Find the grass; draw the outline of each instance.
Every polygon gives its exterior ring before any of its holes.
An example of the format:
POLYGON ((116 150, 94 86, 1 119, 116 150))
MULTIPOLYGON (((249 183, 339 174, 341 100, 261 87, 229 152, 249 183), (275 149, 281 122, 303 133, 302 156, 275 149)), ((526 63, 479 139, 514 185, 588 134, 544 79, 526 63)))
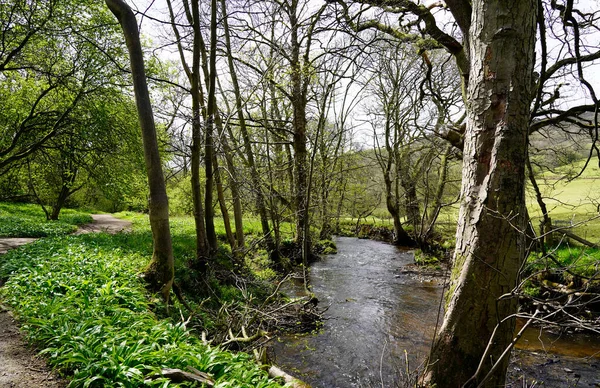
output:
MULTIPOLYGON (((579 236, 596 243, 600 242, 600 219, 594 218, 599 216, 598 207, 600 203, 600 169, 596 163, 590 163, 580 177, 569 181, 583 166, 585 161, 581 160, 572 165, 560 167, 551 172, 545 172, 537 177, 538 182, 552 221, 559 224, 576 225, 570 230, 579 236)), ((527 190, 527 201, 529 211, 535 226, 537 227, 542 216, 541 211, 537 203, 532 188, 527 190)))
POLYGON ((69 209, 62 210, 59 221, 47 221, 44 213, 40 206, 31 204, 4 203, 0 202, 0 237, 38 237, 57 236, 69 234, 77 230, 77 225, 93 222, 91 216, 85 212, 69 209))
POLYGON ((568 244, 563 244, 549 253, 554 257, 554 260, 540 254, 531 254, 528 260, 528 266, 525 271, 527 274, 535 272, 548 271, 558 273, 567 280, 571 280, 573 274, 588 278, 598 279, 600 272, 600 249, 578 246, 571 246, 568 244))
MULTIPOLYGON (((72 376, 70 387, 192 386, 187 383, 176 384, 157 375, 161 368, 195 368, 214 377, 216 387, 278 387, 279 383, 272 380, 244 353, 235 354, 205 344, 184 324, 168 318, 159 319, 151 309, 161 302, 150 299, 138 274, 150 258, 149 233, 143 230, 119 235, 95 234, 49 238, 9 252, 0 258, 0 278, 7 281, 0 293, 3 302, 12 308, 29 340, 47 356, 50 364, 64 373, 72 376)), ((175 231, 186 226, 173 222, 175 231)), ((186 243, 174 238, 180 248, 186 243)), ((143 228, 143 219, 136 221, 143 228)))

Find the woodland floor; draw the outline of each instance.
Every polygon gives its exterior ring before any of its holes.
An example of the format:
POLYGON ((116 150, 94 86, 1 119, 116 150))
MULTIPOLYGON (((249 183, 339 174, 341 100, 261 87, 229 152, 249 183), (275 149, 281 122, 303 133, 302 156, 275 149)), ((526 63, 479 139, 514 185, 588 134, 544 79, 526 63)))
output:
MULTIPOLYGON (((58 376, 48 368, 44 359, 38 356, 35 350, 28 346, 19 330, 18 326, 9 311, 0 304, 0 387, 13 388, 61 388, 66 386, 68 382, 58 376)), ((93 223, 83 225, 73 234, 80 234, 98 232, 116 233, 125 230, 129 230, 131 226, 130 222, 118 219, 108 214, 92 215, 93 223)), ((35 241, 35 238, 0 238, 0 255, 19 246, 35 241)))

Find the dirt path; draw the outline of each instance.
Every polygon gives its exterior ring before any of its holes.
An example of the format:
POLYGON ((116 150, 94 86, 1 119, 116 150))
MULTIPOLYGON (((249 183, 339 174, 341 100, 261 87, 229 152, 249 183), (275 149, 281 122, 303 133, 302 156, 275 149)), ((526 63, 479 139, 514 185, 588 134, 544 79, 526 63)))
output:
MULTIPOLYGON (((36 351, 27 345, 19 331, 18 326, 9 311, 0 304, 0 387, 7 388, 61 388, 66 386, 68 382, 59 377, 48 368, 44 359, 36 355, 36 351)), ((131 228, 131 222, 118 219, 109 214, 92 215, 93 223, 83 225, 73 234, 77 235, 87 233, 98 232, 117 233, 131 228)), ((0 238, 0 255, 5 253, 10 249, 35 241, 35 238, 0 238)))
POLYGON ((117 233, 123 231, 127 231, 131 229, 131 222, 115 218, 115 217, 109 214, 95 214, 91 215, 94 221, 89 224, 81 225, 74 235, 77 235, 95 232, 106 232, 112 234, 117 233))
POLYGON ((0 255, 5 253, 9 250, 32 242, 38 239, 36 238, 0 238, 0 255))

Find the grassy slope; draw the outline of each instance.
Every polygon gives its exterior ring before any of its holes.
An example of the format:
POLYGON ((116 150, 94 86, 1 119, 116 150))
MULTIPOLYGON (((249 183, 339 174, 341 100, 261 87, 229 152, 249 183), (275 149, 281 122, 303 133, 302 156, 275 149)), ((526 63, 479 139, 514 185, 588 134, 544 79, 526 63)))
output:
MULTIPOLYGON (((538 183, 553 222, 565 223, 582 224, 574 228, 573 232, 593 242, 600 242, 600 219, 592 219, 598 216, 598 204, 600 204, 600 170, 597 163, 591 162, 581 176, 570 182, 565 178, 578 173, 583 166, 584 161, 580 161, 571 167, 561 167, 553 173, 547 172, 538 177, 538 183)), ((527 193, 528 209, 536 227, 541 217, 541 212, 536 200, 532 189, 530 188, 527 193)))
MULTIPOLYGON (((164 379, 149 380, 148 377, 165 367, 185 369, 190 366, 213 375, 217 387, 277 387, 278 383, 268 379, 265 373, 245 353, 235 354, 205 345, 181 323, 157 317, 151 310, 164 311, 158 300, 150 300, 138 275, 141 270, 149 261, 151 246, 147 222, 142 215, 134 218, 134 231, 129 234, 116 235, 96 234, 47 238, 0 256, 0 277, 7 282, 0 292, 2 302, 11 306, 29 339, 48 356, 51 365, 74 377, 70 386, 110 387, 115 386, 177 386, 164 379)), ((186 247, 194 242, 189 235, 190 220, 176 217, 173 221, 174 243, 178 260, 184 260, 188 254, 186 247)))

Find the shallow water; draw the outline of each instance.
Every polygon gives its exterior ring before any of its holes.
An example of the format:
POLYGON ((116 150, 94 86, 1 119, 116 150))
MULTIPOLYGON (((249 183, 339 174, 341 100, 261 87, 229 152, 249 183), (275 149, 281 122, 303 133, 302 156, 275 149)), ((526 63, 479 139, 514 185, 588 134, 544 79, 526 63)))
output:
MULTIPOLYGON (((401 375, 413 370, 423 361, 430 348, 443 288, 436 282, 421 282, 399 271, 405 265, 414 262, 412 253, 384 243, 368 240, 341 237, 336 239, 338 254, 328 256, 312 265, 309 274, 312 290, 318 299, 320 308, 329 307, 324 316, 324 325, 318 334, 283 338, 273 343, 274 362, 314 387, 393 387, 401 375)), ((524 349, 551 351, 565 354, 572 350, 571 354, 579 357, 600 352, 600 340, 595 336, 584 336, 553 338, 544 335, 538 339, 539 330, 533 329, 526 333, 522 341, 524 349)))
POLYGON ((339 252, 311 265, 310 282, 321 307, 330 306, 324 315, 326 319, 319 335, 289 338, 274 345, 277 364, 299 372, 304 380, 316 387, 361 387, 373 384, 390 387, 397 376, 398 359, 405 359, 405 349, 410 363, 420 362, 428 352, 434 329, 442 288, 435 283, 422 283, 405 275, 397 274, 399 268, 414 261, 412 253, 381 242, 340 237, 336 241, 339 252))

